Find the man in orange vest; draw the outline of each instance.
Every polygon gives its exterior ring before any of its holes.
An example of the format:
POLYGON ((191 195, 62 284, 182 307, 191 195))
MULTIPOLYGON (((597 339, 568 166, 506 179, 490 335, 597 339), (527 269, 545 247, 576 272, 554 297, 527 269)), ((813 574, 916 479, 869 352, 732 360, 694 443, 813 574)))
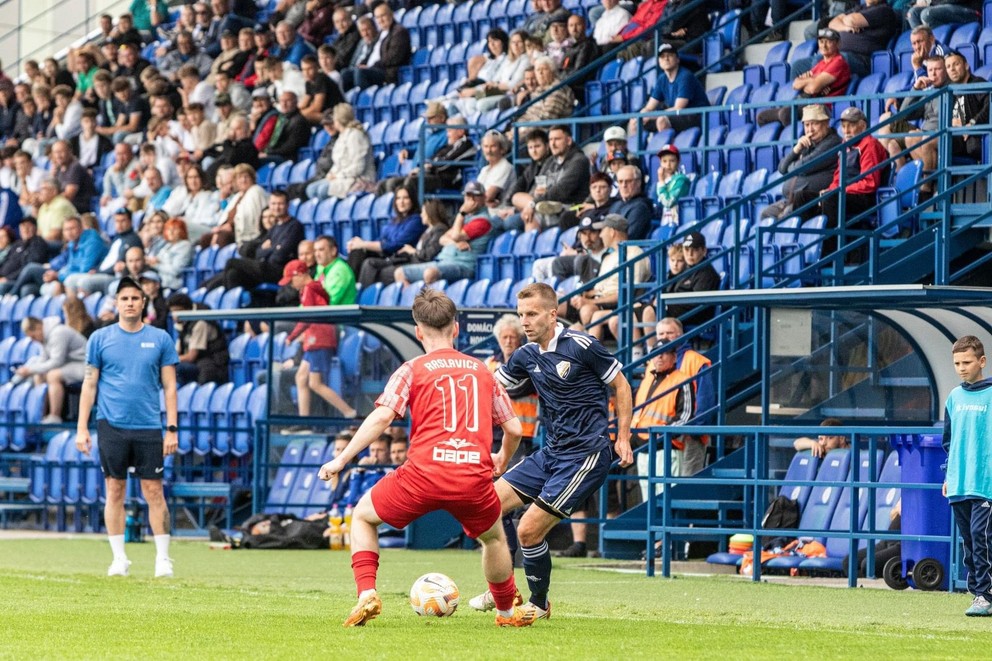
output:
MULTIPOLYGON (((647 442, 649 428, 659 426, 686 425, 693 416, 695 409, 695 392, 690 375, 679 370, 676 365, 677 355, 675 348, 670 345, 653 359, 635 395, 631 428, 642 443, 647 442)), ((638 474, 647 475, 649 466, 649 454, 640 451, 637 455, 638 474)), ((656 475, 663 474, 664 449, 659 440, 656 456, 656 475)), ((672 453, 671 475, 682 475, 679 466, 681 453, 672 453)), ((679 435, 672 438, 673 449, 683 450, 686 436, 679 435)), ((648 491, 646 482, 641 482, 642 498, 647 501, 648 491)))
MULTIPOLYGON (((680 344, 676 343, 677 369, 692 378, 694 388, 695 402, 693 414, 695 424, 711 424, 716 401, 712 378, 708 369, 712 364, 710 359, 690 347, 688 343, 684 342, 680 344)), ((686 436, 684 446, 680 451, 678 476, 690 476, 696 474, 705 467, 707 436, 686 436)), ((656 329, 656 340, 660 345, 675 342, 683 335, 683 325, 677 318, 666 317, 658 322, 656 329)))

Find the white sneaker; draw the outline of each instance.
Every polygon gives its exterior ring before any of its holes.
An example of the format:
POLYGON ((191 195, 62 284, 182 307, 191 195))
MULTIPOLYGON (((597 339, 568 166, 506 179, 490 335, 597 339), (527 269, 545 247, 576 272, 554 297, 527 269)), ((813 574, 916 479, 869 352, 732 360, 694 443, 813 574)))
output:
POLYGON ((109 568, 107 574, 109 576, 128 576, 131 563, 128 559, 114 559, 109 568))
POLYGON ((162 559, 157 559, 155 565, 155 578, 173 578, 173 561, 169 558, 164 558, 162 559))
POLYGON ((470 599, 469 606, 475 610, 485 612, 495 609, 495 602, 491 591, 487 590, 485 592, 470 599))
POLYGON ((41 424, 62 424, 63 420, 60 416, 51 414, 44 416, 41 420, 41 424))
MULTIPOLYGON (((469 606, 475 610, 485 612, 490 611, 496 608, 495 600, 490 590, 470 599, 469 606)), ((523 597, 519 590, 517 590, 514 599, 514 607, 523 605, 523 597)))

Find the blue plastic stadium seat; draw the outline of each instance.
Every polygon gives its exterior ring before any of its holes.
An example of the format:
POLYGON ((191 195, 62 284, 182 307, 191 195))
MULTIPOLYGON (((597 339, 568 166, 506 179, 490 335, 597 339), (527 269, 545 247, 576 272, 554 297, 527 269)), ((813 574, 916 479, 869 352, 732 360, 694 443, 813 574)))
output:
POLYGON ((270 490, 264 508, 265 513, 283 513, 284 511, 297 476, 302 470, 298 465, 302 463, 307 443, 302 439, 293 439, 287 445, 284 451, 281 462, 271 483, 270 490))

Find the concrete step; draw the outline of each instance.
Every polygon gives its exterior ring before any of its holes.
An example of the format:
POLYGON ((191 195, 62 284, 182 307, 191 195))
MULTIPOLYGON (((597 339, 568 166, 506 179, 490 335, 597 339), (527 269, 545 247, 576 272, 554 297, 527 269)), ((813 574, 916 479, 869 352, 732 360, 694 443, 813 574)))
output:
POLYGON ((744 53, 744 60, 746 64, 753 65, 763 65, 769 51, 780 42, 770 42, 751 45, 746 47, 744 53))
POLYGON ((789 40, 796 44, 804 42, 805 40, 804 32, 807 26, 811 25, 814 21, 810 20, 798 20, 790 22, 788 33, 789 40))
POLYGON ((707 91, 717 87, 724 86, 730 91, 743 84, 743 71, 730 71, 732 72, 714 73, 707 74, 705 86, 707 91))

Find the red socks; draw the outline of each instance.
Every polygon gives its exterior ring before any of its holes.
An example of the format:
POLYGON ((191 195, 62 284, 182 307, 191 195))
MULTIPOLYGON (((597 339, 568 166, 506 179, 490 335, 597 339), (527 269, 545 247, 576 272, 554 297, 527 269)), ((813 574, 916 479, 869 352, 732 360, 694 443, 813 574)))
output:
POLYGON ((351 563, 354 575, 358 593, 359 595, 366 590, 372 590, 376 589, 376 577, 379 564, 379 554, 371 551, 358 551, 352 555, 352 559, 351 563))
POLYGON ((489 589, 493 596, 497 609, 503 611, 512 610, 514 606, 514 602, 517 590, 515 584, 514 577, 511 572, 510 578, 500 583, 489 582, 489 589))

